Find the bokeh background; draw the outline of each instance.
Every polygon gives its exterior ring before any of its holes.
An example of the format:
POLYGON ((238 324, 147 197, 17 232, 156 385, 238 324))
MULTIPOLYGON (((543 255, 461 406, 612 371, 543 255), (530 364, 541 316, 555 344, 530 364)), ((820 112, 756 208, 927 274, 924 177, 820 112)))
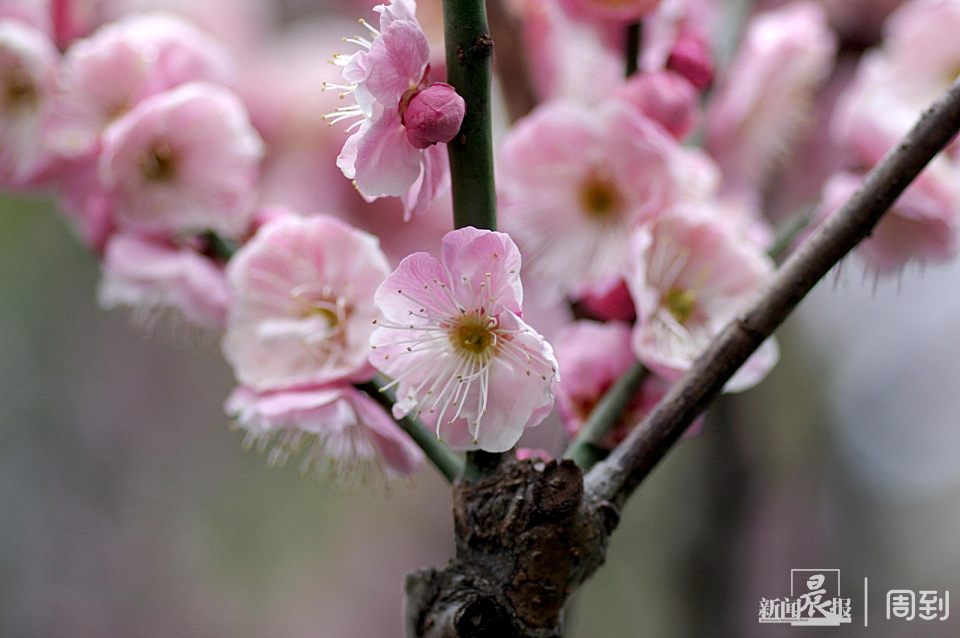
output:
MULTIPOLYGON (((415 567, 444 564, 453 548, 448 488, 431 467, 383 494, 334 488, 297 475, 296 467, 268 468, 262 455, 242 450, 240 433, 231 432, 221 407, 233 381, 210 335, 136 325, 125 311, 104 312, 96 304, 98 265, 47 200, 8 198, 0 200, 0 637, 143 638, 393 638, 400 635, 402 577, 415 567)), ((604 567, 575 599, 570 619, 572 638, 804 636, 953 637, 960 635, 960 263, 873 285, 851 261, 823 282, 781 331, 782 362, 762 385, 745 395, 725 398, 711 410, 703 435, 684 441, 652 475, 628 506, 604 567), (790 568, 840 568, 842 595, 853 598, 854 624, 836 630, 758 625, 758 599, 788 595, 790 568), (883 594, 894 588, 951 590, 954 612, 947 622, 885 621, 883 594), (864 577, 870 578, 870 627, 862 627, 864 577)), ((307 0, 284 3, 288 21, 315 8, 307 0)), ((559 445, 557 424, 539 432, 539 443, 559 445)))

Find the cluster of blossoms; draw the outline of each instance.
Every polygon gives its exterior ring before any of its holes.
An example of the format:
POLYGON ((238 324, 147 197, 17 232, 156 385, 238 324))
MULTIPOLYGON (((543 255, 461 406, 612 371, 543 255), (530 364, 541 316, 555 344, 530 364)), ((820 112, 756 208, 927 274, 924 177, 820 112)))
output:
MULTIPOLYGON (((872 3, 877 25, 892 10, 882 47, 865 54, 856 70, 834 67, 842 38, 873 38, 864 24, 849 25, 849 2, 794 0, 748 19, 738 50, 723 53, 712 39, 720 5, 714 0, 513 0, 539 105, 497 136, 497 199, 504 233, 467 227, 444 234, 449 219, 447 143, 457 141, 468 107, 444 76, 412 0, 392 0, 374 8, 380 22, 347 41, 359 49, 323 65, 342 24, 306 25, 277 37, 256 28, 273 3, 250 1, 245 26, 224 29, 219 16, 244 14, 231 3, 203 14, 131 13, 122 2, 0 2, 0 186, 53 193, 82 238, 102 257, 101 303, 128 306, 149 319, 166 313, 218 334, 239 383, 225 406, 252 446, 267 448, 276 463, 301 450, 303 464, 345 479, 359 476, 377 480, 410 474, 423 457, 397 420, 416 417, 454 449, 504 452, 556 411, 574 437, 606 390, 638 361, 649 371, 640 392, 603 445, 612 446, 649 412, 728 323, 760 292, 773 271, 774 221, 760 213, 773 205, 817 210, 817 224, 832 215, 931 99, 956 79, 960 56, 951 34, 960 26, 960 0, 872 3), (624 51, 641 18, 644 44, 624 78, 624 51), (366 390, 374 379, 397 396, 390 415, 366 390), (839 144, 823 145, 810 126, 824 120, 839 144), (790 171, 791 162, 810 160, 821 146, 829 149, 806 171, 790 171), (557 350, 532 327, 541 322, 557 350), (791 152, 810 138, 806 156, 791 152), (520 256, 528 300, 525 316, 520 256)), ((954 144, 908 191, 859 252, 875 273, 895 272, 908 262, 943 261, 957 252, 959 145, 954 144)), ((725 386, 731 393, 757 385, 777 361, 777 344, 769 339, 725 386)))

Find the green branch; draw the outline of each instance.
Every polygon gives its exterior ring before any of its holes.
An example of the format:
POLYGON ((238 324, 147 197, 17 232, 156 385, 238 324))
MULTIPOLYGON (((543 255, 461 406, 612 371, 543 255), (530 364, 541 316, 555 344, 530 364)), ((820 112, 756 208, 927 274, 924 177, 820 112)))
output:
POLYGON ((443 0, 448 81, 466 101, 466 113, 459 135, 448 146, 451 175, 455 228, 469 226, 492 230, 496 229, 496 198, 494 178, 490 102, 492 38, 489 33, 484 0, 443 0))
POLYGON ((649 372, 640 362, 635 362, 631 368, 626 372, 610 387, 591 412, 587 421, 578 432, 577 436, 564 453, 563 457, 573 459, 582 469, 587 470, 602 458, 602 452, 597 446, 602 440, 615 426, 632 400, 636 396, 643 381, 649 372))
POLYGON ((629 78, 637 72, 639 67, 639 59, 642 41, 642 22, 636 21, 627 25, 626 32, 625 63, 624 69, 625 71, 625 77, 629 78))
MULTIPOLYGON (((398 424, 414 441, 424 452, 427 457, 451 484, 463 471, 463 463, 459 456, 454 453, 416 418, 409 416, 396 420, 398 424)), ((389 389, 385 389, 387 382, 381 375, 377 375, 370 382, 356 385, 384 407, 390 413, 396 400, 394 392, 389 389)))

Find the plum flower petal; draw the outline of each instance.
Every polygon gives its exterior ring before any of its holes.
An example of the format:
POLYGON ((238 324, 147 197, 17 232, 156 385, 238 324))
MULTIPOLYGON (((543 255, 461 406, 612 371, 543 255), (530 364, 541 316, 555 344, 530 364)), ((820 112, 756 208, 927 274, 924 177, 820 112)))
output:
POLYGON ((740 49, 709 108, 707 116, 707 147, 723 168, 725 176, 734 183, 730 188, 749 189, 760 187, 780 158, 786 153, 810 114, 814 92, 831 70, 837 45, 835 35, 829 28, 825 11, 817 4, 805 1, 792 3, 774 11, 758 14, 750 21, 740 49))
POLYGON ((264 391, 329 383, 344 379, 357 380, 373 376, 367 362, 368 340, 378 314, 373 302, 373 294, 390 270, 376 238, 329 217, 319 216, 306 219, 289 215, 268 221, 231 260, 227 271, 231 297, 227 331, 223 344, 224 353, 241 383, 257 391, 264 391))
POLYGON ((374 10, 381 14, 379 29, 361 21, 373 36, 372 40, 360 35, 346 40, 362 48, 351 56, 335 55, 334 62, 343 67, 344 84, 326 83, 326 88, 343 90, 342 97, 353 95, 355 103, 338 109, 327 116, 331 123, 355 120, 347 129, 351 133, 337 159, 337 165, 346 177, 353 180, 359 192, 369 201, 388 196, 400 198, 404 208, 405 220, 423 211, 448 183, 446 164, 437 162, 433 146, 448 141, 460 128, 465 108, 461 97, 442 88, 449 86, 441 83, 432 85, 428 82, 430 50, 425 34, 413 14, 417 5, 411 0, 377 5, 374 10), (404 116, 412 103, 414 108, 408 121, 404 116), (418 100, 418 95, 425 92, 430 94, 418 100))
MULTIPOLYGON (((960 247, 960 214, 957 209, 957 203, 960 199, 952 174, 945 165, 936 160, 923 175, 914 181, 881 219, 869 237, 856 247, 855 253, 874 274, 886 276, 896 274, 911 262, 921 265, 943 263, 955 257, 960 247)), ((814 221, 821 224, 838 211, 863 183, 864 177, 850 173, 838 173, 831 178, 824 187, 823 201, 814 221)))
POLYGON ((222 267, 190 247, 177 247, 164 242, 136 236, 119 234, 112 237, 107 244, 103 264, 103 277, 99 289, 99 303, 106 308, 121 306, 130 307, 145 321, 152 321, 166 310, 175 310, 184 318, 197 326, 220 329, 225 322, 228 299, 226 282, 222 267))
POLYGON ((224 235, 237 236, 245 231, 253 211, 258 165, 263 152, 262 141, 249 122, 246 111, 238 98, 225 89, 205 83, 189 83, 175 89, 147 98, 106 130, 99 165, 100 178, 115 206, 115 215, 119 225, 144 231, 173 232, 213 230, 224 235))
POLYGON ((451 447, 501 452, 514 446, 525 428, 539 424, 552 407, 559 374, 551 346, 521 319, 520 253, 508 235, 466 227, 447 234, 443 241, 440 260, 424 252, 407 256, 376 292, 376 302, 384 317, 371 337, 371 364, 390 377, 397 390, 396 416, 414 413, 435 426, 439 434, 451 447))
POLYGON ((322 477, 330 477, 337 483, 380 483, 411 474, 422 464, 423 456, 419 449, 374 400, 348 384, 338 384, 311 388, 258 393, 244 386, 237 387, 225 403, 225 410, 246 433, 245 446, 264 450, 270 446, 268 461, 271 465, 285 463, 291 455, 301 454, 301 473, 313 471, 322 477))
POLYGON ((226 85, 233 79, 233 71, 227 52, 199 29, 181 18, 160 13, 148 13, 130 16, 105 26, 88 38, 76 42, 67 52, 59 81, 59 91, 54 105, 48 142, 61 155, 82 155, 94 149, 106 128, 146 97, 191 81, 202 81, 226 85))
MULTIPOLYGON (((736 314, 756 295, 773 271, 772 261, 757 245, 743 238, 736 230, 713 219, 684 209, 680 209, 636 230, 632 240, 632 274, 628 281, 640 319, 633 331, 633 349, 640 361, 666 381, 676 381, 736 314)), ((759 382, 777 361, 777 348, 774 339, 768 339, 728 383, 724 390, 733 392, 745 389, 759 382)))
POLYGON ((700 180, 700 166, 694 166, 694 154, 685 150, 660 126, 623 101, 616 100, 608 104, 590 108, 570 103, 552 102, 536 110, 511 130, 501 149, 498 178, 502 203, 502 224, 517 239, 528 259, 528 271, 555 292, 579 295, 585 288, 603 284, 619 276, 627 263, 630 229, 645 219, 662 214, 676 201, 686 197, 690 179, 700 180))
POLYGON ((366 196, 401 196, 419 176, 422 169, 422 152, 408 142, 405 130, 401 124, 399 114, 391 112, 373 121, 369 129, 357 139, 357 153, 355 163, 355 179, 358 189, 366 196))
POLYGON ((59 56, 51 41, 41 32, 11 19, 0 19, 0 93, 3 97, 0 101, 0 184, 11 186, 23 186, 42 169, 48 159, 48 153, 44 143, 44 134, 49 106, 53 96, 59 56))

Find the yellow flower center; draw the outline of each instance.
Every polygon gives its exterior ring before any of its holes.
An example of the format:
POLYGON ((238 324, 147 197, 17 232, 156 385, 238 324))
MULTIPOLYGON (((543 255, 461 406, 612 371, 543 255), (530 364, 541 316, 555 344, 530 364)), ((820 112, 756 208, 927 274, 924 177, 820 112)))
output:
POLYGON ((449 334, 450 341, 456 351, 465 357, 478 360, 482 362, 487 360, 493 355, 496 344, 496 336, 493 322, 488 318, 478 313, 474 312, 465 315, 455 324, 449 334))
POLYGON ((613 181, 601 175, 594 173, 589 176, 581 185, 579 194, 581 206, 588 216, 595 219, 606 221, 613 217, 618 216, 623 206, 623 201, 620 193, 613 181))
POLYGON ((696 297, 693 291, 677 288, 673 288, 665 296, 664 303, 671 315, 682 325, 691 318, 695 309, 696 297))
POLYGON ((140 156, 139 163, 142 175, 147 181, 156 182, 168 181, 173 178, 176 172, 176 163, 173 151, 167 143, 159 142, 152 146, 140 156))
POLYGON ((6 104, 13 109, 19 109, 26 110, 32 108, 38 102, 39 96, 36 87, 26 78, 15 75, 10 78, 9 77, 5 87, 4 98, 6 104))

